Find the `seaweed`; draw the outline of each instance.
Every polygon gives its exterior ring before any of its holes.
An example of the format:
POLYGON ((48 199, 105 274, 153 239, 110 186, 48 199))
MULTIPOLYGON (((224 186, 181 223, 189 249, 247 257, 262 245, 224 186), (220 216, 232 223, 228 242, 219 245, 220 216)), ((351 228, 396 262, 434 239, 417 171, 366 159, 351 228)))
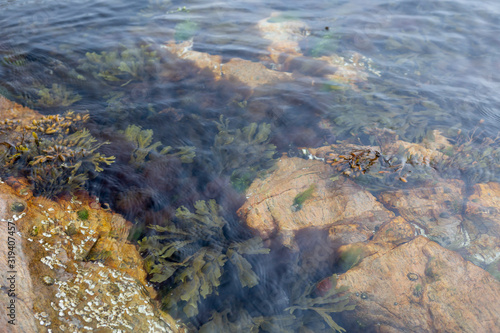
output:
POLYGON ((139 126, 133 125, 129 125, 124 133, 128 141, 132 142, 135 147, 131 154, 131 157, 129 163, 133 165, 137 169, 142 167, 144 163, 145 163, 155 155, 167 155, 179 157, 182 163, 192 163, 195 156, 195 147, 187 146, 179 147, 175 149, 170 146, 166 146, 162 147, 162 143, 158 141, 153 143, 153 130, 144 130, 139 126), (161 147, 163 148, 159 151, 157 150, 161 147))
POLYGON ((499 181, 498 176, 500 173, 500 148, 498 145, 500 138, 500 133, 494 138, 486 136, 481 139, 480 136, 475 134, 477 127, 469 133, 471 134, 465 134, 460 132, 455 140, 456 144, 453 146, 442 150, 445 156, 435 163, 434 167, 446 178, 458 178, 460 177, 466 181, 469 186, 478 183, 485 183, 491 181, 499 181))
POLYGON ((324 331, 328 327, 335 332, 346 332, 332 318, 331 313, 353 310, 355 305, 349 305, 349 294, 346 287, 337 288, 337 275, 333 275, 316 284, 304 285, 308 278, 298 277, 293 285, 289 307, 277 311, 273 316, 252 316, 246 309, 234 305, 225 304, 231 308, 217 312, 213 312, 210 320, 200 327, 199 333, 224 332, 276 332, 287 333, 307 331, 324 331), (327 327, 319 320, 318 316, 323 320, 327 327))
POLYGON ((38 92, 39 98, 36 103, 37 106, 46 107, 67 107, 82 99, 80 95, 71 91, 67 89, 64 85, 52 84, 52 88, 42 87, 38 92))
POLYGON ((188 20, 183 22, 176 24, 174 37, 176 41, 185 41, 191 39, 199 30, 199 25, 195 22, 188 20))
POLYGON ((119 50, 108 52, 104 51, 99 54, 92 52, 87 52, 86 57, 78 67, 78 69, 92 74, 97 79, 102 79, 107 83, 112 85, 125 86, 134 81, 143 81, 150 77, 153 77, 156 73, 155 69, 159 62, 159 58, 157 51, 151 50, 150 45, 142 45, 138 47, 127 48, 123 46, 119 50))
POLYGON ((221 277, 224 272, 225 265, 228 260, 237 268, 241 286, 251 288, 255 286, 259 280, 258 276, 253 271, 252 266, 242 255, 263 254, 268 253, 269 249, 264 248, 260 238, 254 238, 241 242, 231 242, 226 238, 223 229, 227 223, 225 219, 220 216, 220 208, 214 200, 208 202, 202 201, 197 201, 194 206, 194 213, 183 206, 177 209, 175 221, 168 221, 162 226, 151 226, 158 234, 143 238, 139 243, 141 252, 145 253, 146 270, 151 277, 150 282, 161 284, 167 281, 171 282, 164 285, 162 303, 164 308, 174 312, 180 306, 187 317, 192 317, 198 315, 198 304, 210 295, 217 293, 221 277))
POLYGON ((19 122, 7 120, 0 123, 0 162, 3 166, 2 174, 26 177, 31 182, 31 186, 35 194, 42 194, 49 197, 57 196, 62 193, 70 193, 83 188, 91 172, 103 172, 102 164, 109 165, 114 162, 114 157, 107 157, 96 151, 107 142, 98 143, 82 125, 90 117, 68 111, 64 116, 56 115, 46 116, 34 121, 29 125, 24 125, 19 122))
POLYGON ((270 169, 275 163, 276 146, 269 143, 269 136, 271 132, 271 125, 264 123, 261 124, 253 123, 240 129, 230 129, 228 120, 221 115, 219 121, 215 123, 219 132, 215 138, 212 150, 214 157, 218 164, 219 174, 225 174, 230 175, 233 186, 239 189, 246 189, 255 178, 264 170, 270 169))
POLYGON ((292 207, 296 210, 300 210, 301 209, 304 202, 310 198, 311 198, 316 186, 313 184, 306 190, 300 193, 294 198, 293 205, 292 207))
POLYGON ((78 211, 77 210, 77 214, 79 218, 79 219, 84 220, 88 220, 89 216, 89 211, 86 209, 82 209, 78 211))
POLYGON ((284 310, 292 314, 297 311, 306 311, 315 313, 321 317, 334 332, 345 332, 345 330, 334 321, 330 314, 331 313, 353 310, 356 305, 349 305, 349 293, 347 292, 348 288, 346 286, 337 288, 337 275, 335 274, 328 279, 329 287, 323 295, 318 295, 318 285, 313 284, 304 289, 302 293, 293 298, 292 305, 284 310))
POLYGON ((287 314, 281 315, 252 317, 245 309, 240 309, 237 313, 233 314, 231 310, 227 309, 220 312, 213 312, 209 321, 199 328, 199 333, 237 332, 241 332, 258 333, 262 331, 276 333, 294 333, 300 325, 296 320, 295 316, 287 314))

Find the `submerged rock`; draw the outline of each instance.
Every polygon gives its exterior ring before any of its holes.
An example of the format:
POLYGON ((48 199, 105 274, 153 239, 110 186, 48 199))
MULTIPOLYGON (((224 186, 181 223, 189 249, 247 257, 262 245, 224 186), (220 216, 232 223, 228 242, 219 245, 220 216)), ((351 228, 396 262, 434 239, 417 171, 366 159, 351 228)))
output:
POLYGON ((343 178, 332 180, 332 172, 328 165, 320 161, 283 157, 277 164, 276 168, 266 179, 256 179, 247 191, 247 200, 237 213, 244 219, 249 227, 253 229, 264 239, 272 238, 277 234, 282 237, 285 245, 293 246, 294 233, 305 228, 332 228, 332 237, 337 237, 339 228, 351 234, 360 234, 364 241, 371 236, 376 227, 394 217, 393 213, 383 207, 372 194, 364 190, 349 179, 343 178))
POLYGON ((208 70, 212 72, 216 80, 224 79, 236 79, 253 89, 259 86, 274 83, 287 81, 292 79, 292 73, 280 72, 266 68, 263 64, 239 58, 235 58, 231 59, 227 62, 222 63, 222 57, 218 55, 212 55, 205 53, 192 50, 193 42, 191 40, 177 44, 174 42, 170 42, 164 45, 164 48, 182 59, 193 61, 196 66, 203 70, 208 70))
POLYGON ((379 250, 366 257, 356 266, 339 277, 339 286, 347 286, 352 293, 351 300, 357 303, 355 310, 341 314, 347 322, 355 323, 348 330, 363 332, 399 332, 403 331, 420 332, 495 332, 500 326, 500 316, 498 312, 500 305, 500 283, 484 270, 465 260, 458 254, 443 247, 421 236, 395 247, 379 245, 379 250))
POLYGON ((488 265, 500 260, 500 184, 492 182, 484 184, 477 184, 473 186, 473 192, 468 199, 465 210, 465 220, 464 224, 470 238, 470 244, 465 251, 465 256, 474 263, 488 265))
POLYGON ((391 191, 382 192, 379 197, 381 202, 391 209, 396 211, 406 220, 416 225, 425 236, 440 243, 444 247, 457 249, 467 244, 467 237, 461 228, 462 220, 462 211, 464 196, 464 183, 459 180, 449 180, 440 182, 433 182, 417 188, 402 189, 391 191))
POLYGON ((302 53, 299 43, 309 35, 309 29, 306 23, 277 12, 268 17, 261 20, 256 24, 256 29, 263 38, 269 41, 267 49, 267 55, 262 58, 263 63, 236 58, 224 61, 221 56, 192 50, 193 46, 193 39, 181 42, 169 41, 162 47, 181 59, 191 61, 201 70, 207 70, 213 73, 215 80, 226 79, 235 79, 243 83, 253 90, 260 86, 295 80, 300 80, 314 85, 318 81, 325 81, 317 83, 327 83, 332 81, 339 84, 349 86, 354 89, 358 89, 356 84, 367 80, 370 72, 376 75, 381 75, 371 67, 371 60, 357 53, 352 53, 349 57, 344 57, 334 54, 317 58, 305 57, 302 53), (302 73, 295 77, 292 73, 302 73))

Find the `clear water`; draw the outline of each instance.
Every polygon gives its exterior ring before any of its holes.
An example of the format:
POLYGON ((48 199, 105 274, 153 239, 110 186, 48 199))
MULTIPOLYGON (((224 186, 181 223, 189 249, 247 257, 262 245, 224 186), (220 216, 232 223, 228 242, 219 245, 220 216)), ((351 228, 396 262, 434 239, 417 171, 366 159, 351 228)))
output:
MULTIPOLYGON (((344 1, 326 0, 304 1, 125 1, 4 1, 0 2, 0 59, 0 94, 47 114, 63 112, 69 108, 81 112, 88 110, 92 119, 91 129, 95 136, 113 142, 104 152, 117 156, 117 162, 88 185, 89 189, 131 220, 137 222, 132 239, 137 240, 146 234, 145 224, 157 224, 173 215, 177 207, 184 205, 191 207, 196 200, 217 199, 230 223, 227 233, 235 239, 244 239, 248 233, 238 222, 235 212, 246 199, 230 185, 229 176, 219 169, 211 148, 218 128, 213 124, 223 114, 236 129, 252 122, 272 124, 271 142, 277 146, 278 153, 293 151, 298 147, 313 147, 355 137, 363 143, 370 143, 365 129, 375 127, 392 129, 404 140, 418 143, 434 128, 448 135, 471 131, 480 124, 480 136, 495 137, 500 128, 499 104, 500 72, 500 6, 497 1, 344 1), (222 56, 225 62, 235 57, 258 62, 266 55, 269 41, 261 37, 255 25, 258 21, 270 16, 271 12, 282 12, 307 24, 306 38, 299 42, 304 58, 286 69, 299 77, 307 77, 319 83, 314 85, 302 80, 255 89, 252 94, 244 83, 217 81, 209 71, 199 73, 190 61, 180 61, 160 46, 171 40, 193 37, 193 50, 222 56), (154 131, 156 140, 174 147, 195 145, 197 156, 192 164, 168 163, 154 170, 139 172, 128 165, 127 147, 116 132, 134 124, 154 131), (158 59, 141 73, 141 78, 130 81, 110 82, 94 75, 84 64, 87 53, 121 51, 146 45, 148 50, 157 52, 158 59), (370 71, 367 81, 359 84, 356 90, 328 82, 314 64, 313 57, 334 54, 349 58, 355 51, 372 61, 372 67, 382 75, 370 71), (68 106, 40 104, 38 91, 53 84, 63 85, 82 98, 68 106), (320 124, 323 120, 333 126, 330 131, 320 124), (122 194, 131 192, 141 194, 131 198, 122 194)), ((252 262, 261 278, 261 284, 251 292, 229 287, 220 292, 222 296, 245 305, 251 315, 276 314, 287 306, 286 274, 277 272, 295 260, 294 255, 274 249, 272 253, 252 262)), ((198 316, 192 322, 193 327, 199 327, 207 321, 212 310, 222 311, 226 305, 220 298, 214 297, 203 302, 198 316)), ((312 277, 312 281, 333 272, 333 267, 312 277)), ((499 175, 493 174, 486 180, 497 180, 499 175)), ((231 277, 223 283, 231 286, 231 277)))

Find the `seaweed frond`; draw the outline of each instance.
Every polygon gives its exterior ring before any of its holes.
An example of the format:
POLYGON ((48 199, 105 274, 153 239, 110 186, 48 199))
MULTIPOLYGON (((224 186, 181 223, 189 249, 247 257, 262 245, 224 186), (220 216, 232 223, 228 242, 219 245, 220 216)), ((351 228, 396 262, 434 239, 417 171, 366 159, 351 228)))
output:
POLYGON ((339 326, 333 319, 330 314, 331 313, 340 312, 354 309, 356 305, 349 305, 349 293, 347 292, 348 288, 346 286, 337 288, 337 275, 333 274, 329 279, 330 288, 322 295, 317 295, 317 285, 310 285, 297 297, 293 300, 292 304, 293 305, 284 310, 292 314, 297 310, 308 311, 313 311, 321 317, 334 332, 346 332, 346 330, 339 326))
POLYGON ((158 150, 163 144, 159 141, 153 143, 153 130, 144 130, 139 126, 133 125, 129 125, 124 133, 128 141, 134 144, 135 147, 131 155, 130 162, 135 168, 139 168, 151 158, 154 154, 176 156, 180 159, 182 163, 192 163, 195 156, 195 147, 186 146, 173 149, 171 146, 165 146, 159 152, 158 150))
POLYGON ((52 84, 51 88, 44 87, 37 92, 40 97, 37 101, 36 105, 44 107, 57 107, 61 106, 63 107, 67 107, 82 99, 80 95, 71 91, 67 89, 64 85, 52 84))
POLYGON ((262 171, 271 168, 275 162, 276 146, 269 143, 269 138, 271 131, 271 125, 264 123, 261 124, 253 123, 240 129, 230 129, 228 120, 221 115, 219 122, 215 122, 219 133, 216 135, 212 149, 215 158, 218 163, 218 167, 220 174, 226 174, 231 176, 231 180, 233 184, 238 184, 238 189, 243 190, 248 187, 255 177, 262 171))
POLYGON ((69 112, 63 116, 57 115, 45 116, 27 125, 7 120, 0 124, 0 134, 2 147, 0 149, 1 156, 0 161, 3 165, 2 174, 25 177, 29 179, 35 194, 41 194, 50 197, 66 192, 70 193, 83 188, 91 173, 103 171, 102 165, 111 165, 114 161, 114 157, 108 157, 96 151, 107 142, 98 142, 82 125, 88 120, 88 116, 69 112))
POLYGON ((86 58, 77 68, 85 72, 92 73, 95 78, 102 79, 109 84, 122 86, 126 86, 133 81, 144 81, 155 73, 154 68, 159 64, 159 58, 157 51, 151 50, 150 45, 143 45, 136 47, 129 48, 123 47, 115 51, 97 53, 93 52, 86 53, 86 58))
POLYGON ((168 221, 162 226, 151 226, 158 233, 145 238, 139 241, 140 251, 145 253, 146 270, 151 277, 150 282, 161 283, 171 281, 166 287, 162 301, 164 308, 173 311, 180 306, 187 317, 192 317, 198 314, 198 304, 210 295, 216 294, 226 262, 229 260, 237 267, 242 287, 254 287, 259 280, 251 265, 242 255, 261 254, 268 253, 269 249, 264 249, 261 238, 254 238, 241 242, 230 242, 222 231, 228 222, 220 215, 220 207, 213 199, 208 202, 203 201, 196 201, 194 213, 183 206, 177 209, 175 221, 168 221))

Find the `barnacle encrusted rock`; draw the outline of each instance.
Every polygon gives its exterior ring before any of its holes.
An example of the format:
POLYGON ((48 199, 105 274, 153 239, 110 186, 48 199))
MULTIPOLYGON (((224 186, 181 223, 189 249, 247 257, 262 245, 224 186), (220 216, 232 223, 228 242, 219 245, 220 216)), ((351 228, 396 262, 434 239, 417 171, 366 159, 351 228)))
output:
POLYGON ((272 238, 278 234, 283 237, 283 243, 293 247, 293 238, 296 231, 310 227, 320 228, 331 227, 336 228, 341 225, 358 225, 357 231, 364 235, 366 240, 373 233, 374 229, 378 226, 394 217, 393 213, 382 206, 374 196, 350 180, 342 177, 332 180, 332 173, 330 167, 321 161, 282 157, 273 172, 264 179, 256 179, 247 191, 247 200, 237 213, 246 221, 247 225, 253 229, 264 239, 272 238), (302 193, 308 190, 314 183, 315 187, 310 196, 301 205, 300 209, 294 208, 294 200, 302 193))
MULTIPOLYGON (((73 332, 97 331, 104 332, 134 331, 139 332, 177 332, 182 331, 171 317, 158 309, 154 300, 156 293, 146 281, 146 273, 143 268, 142 259, 135 246, 127 241, 128 232, 131 226, 124 218, 106 209, 89 207, 95 199, 82 194, 77 198, 61 199, 57 202, 41 197, 33 197, 29 189, 27 197, 20 194, 22 183, 15 189, 4 183, 0 183, 0 215, 3 239, 7 239, 7 220, 16 223, 16 257, 18 304, 17 316, 22 332, 60 332, 64 331, 73 332), (28 204, 22 213, 11 212, 9 206, 22 200, 28 204), (78 211, 89 210, 88 219, 83 220, 78 217, 78 211), (39 232, 33 233, 35 227, 39 232)), ((9 300, 6 294, 1 294, 6 305, 9 300)))

